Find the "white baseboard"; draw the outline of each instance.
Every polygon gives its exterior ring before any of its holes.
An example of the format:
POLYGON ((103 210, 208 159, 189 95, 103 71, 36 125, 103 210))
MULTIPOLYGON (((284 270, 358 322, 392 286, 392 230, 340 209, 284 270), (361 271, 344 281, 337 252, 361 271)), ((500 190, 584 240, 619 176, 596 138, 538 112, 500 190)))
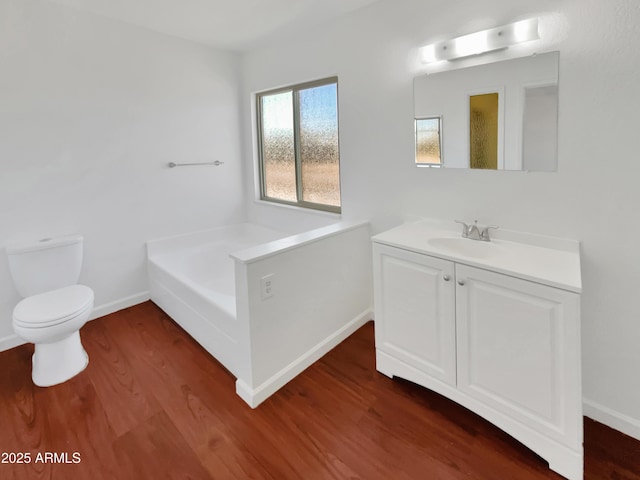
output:
MULTIPOLYGON (((148 290, 146 291, 95 307, 88 321, 90 321, 135 305, 146 301, 150 298, 148 290)), ((0 338, 0 352, 25 344, 26 342, 16 335, 14 334, 0 338)))
POLYGON ((16 335, 14 334, 0 338, 0 352, 11 349, 18 346, 22 345, 26 342, 16 335))
POLYGON ((357 316, 340 329, 319 343, 312 349, 291 363, 255 389, 252 389, 247 383, 240 379, 236 380, 236 392, 251 408, 255 408, 261 403, 278 390, 352 334, 371 319, 372 314, 372 310, 368 309, 357 316))
POLYGON ((640 420, 628 416, 583 397, 583 414, 588 417, 619 431, 640 441, 640 420))
POLYGON ((150 299, 150 295, 149 291, 144 291, 121 299, 97 306, 95 306, 89 320, 93 320, 144 302, 150 299))

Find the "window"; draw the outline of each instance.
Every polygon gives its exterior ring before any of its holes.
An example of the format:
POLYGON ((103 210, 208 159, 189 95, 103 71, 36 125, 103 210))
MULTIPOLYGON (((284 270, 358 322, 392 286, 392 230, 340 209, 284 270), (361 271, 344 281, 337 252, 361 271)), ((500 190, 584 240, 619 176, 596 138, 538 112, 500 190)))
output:
POLYGON ((337 78, 330 78, 257 94, 258 139, 261 199, 281 203, 340 213, 339 145, 338 137, 337 78))

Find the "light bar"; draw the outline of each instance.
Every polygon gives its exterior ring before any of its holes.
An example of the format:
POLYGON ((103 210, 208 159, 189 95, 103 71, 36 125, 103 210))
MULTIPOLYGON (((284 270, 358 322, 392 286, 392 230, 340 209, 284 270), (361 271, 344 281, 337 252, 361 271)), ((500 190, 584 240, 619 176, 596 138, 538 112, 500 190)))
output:
POLYGON ((422 62, 429 63, 444 60, 452 60, 485 53, 505 48, 516 44, 539 39, 538 26, 538 18, 532 18, 463 36, 422 47, 421 50, 422 62))

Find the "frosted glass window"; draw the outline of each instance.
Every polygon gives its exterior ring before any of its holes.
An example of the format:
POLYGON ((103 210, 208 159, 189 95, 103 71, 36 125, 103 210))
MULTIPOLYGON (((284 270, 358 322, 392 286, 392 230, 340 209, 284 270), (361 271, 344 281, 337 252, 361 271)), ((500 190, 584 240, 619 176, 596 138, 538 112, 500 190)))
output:
POLYGON ((296 168, 295 159, 293 113, 293 96, 291 91, 262 97, 262 158, 264 169, 264 192, 266 196, 295 202, 297 198, 296 189, 296 168))
POLYGON ((332 78, 262 93, 257 95, 261 184, 261 198, 265 200, 336 212, 340 212, 341 199, 340 195, 337 78, 332 78))
POLYGON ((316 203, 335 206, 340 206, 339 161, 337 99, 337 84, 329 85, 301 90, 299 94, 300 108, 300 150, 302 190, 302 200, 316 203))
POLYGON ((415 118, 416 157, 416 164, 419 166, 433 166, 437 167, 442 166, 441 145, 441 121, 440 117, 432 117, 428 118, 415 118))

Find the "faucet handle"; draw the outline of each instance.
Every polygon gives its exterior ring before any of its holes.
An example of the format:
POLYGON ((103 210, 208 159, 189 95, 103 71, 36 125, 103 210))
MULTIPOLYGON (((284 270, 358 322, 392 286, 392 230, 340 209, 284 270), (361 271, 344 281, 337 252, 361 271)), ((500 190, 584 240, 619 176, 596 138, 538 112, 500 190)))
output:
POLYGON ((490 237, 489 232, 490 229, 497 229, 500 227, 495 225, 494 225, 490 225, 485 227, 480 230, 480 239, 484 241, 490 241, 490 237))
POLYGON ((464 222, 459 220, 454 220, 454 222, 462 225, 463 227, 463 229, 462 236, 466 238, 467 237, 469 232, 470 226, 464 222))

